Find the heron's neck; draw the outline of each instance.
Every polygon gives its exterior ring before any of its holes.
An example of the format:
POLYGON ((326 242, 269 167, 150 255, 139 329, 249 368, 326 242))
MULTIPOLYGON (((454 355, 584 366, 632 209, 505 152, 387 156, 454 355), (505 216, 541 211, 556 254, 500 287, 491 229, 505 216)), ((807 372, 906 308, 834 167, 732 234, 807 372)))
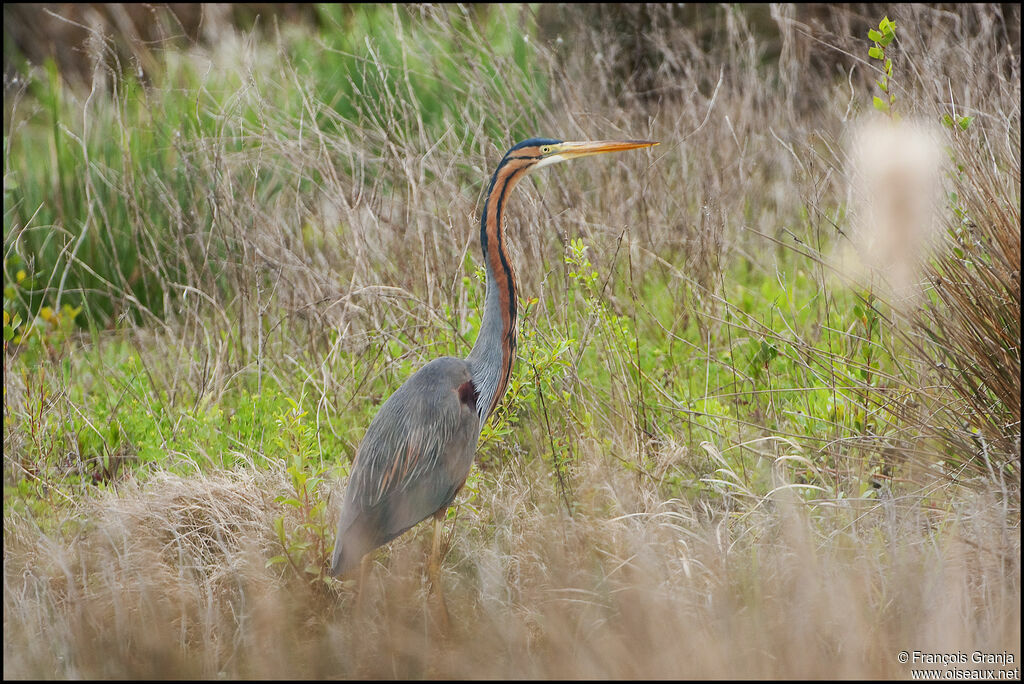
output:
POLYGON ((506 250, 503 219, 507 198, 515 184, 525 175, 530 165, 524 160, 506 156, 497 169, 490 183, 481 220, 481 240, 486 272, 486 292, 484 309, 480 332, 468 359, 478 396, 477 404, 481 427, 505 394, 510 379, 516 352, 516 338, 517 294, 514 270, 506 250))

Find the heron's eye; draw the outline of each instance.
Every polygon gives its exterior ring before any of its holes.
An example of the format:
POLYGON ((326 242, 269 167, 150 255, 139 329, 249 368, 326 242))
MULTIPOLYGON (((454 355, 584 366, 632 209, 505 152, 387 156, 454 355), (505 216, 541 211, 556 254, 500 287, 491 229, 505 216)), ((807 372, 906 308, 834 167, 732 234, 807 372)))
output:
POLYGON ((550 153, 552 148, 546 145, 541 147, 541 154, 546 155, 550 153))

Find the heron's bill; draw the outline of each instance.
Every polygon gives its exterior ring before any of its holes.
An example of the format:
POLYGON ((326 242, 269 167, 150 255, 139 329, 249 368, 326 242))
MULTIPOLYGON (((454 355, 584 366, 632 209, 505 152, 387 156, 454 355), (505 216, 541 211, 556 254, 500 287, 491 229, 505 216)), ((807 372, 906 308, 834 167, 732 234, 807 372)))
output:
POLYGON ((564 142, 557 146, 557 154, 566 158, 574 158, 604 153, 621 151, 654 146, 661 143, 654 141, 649 141, 632 140, 628 141, 596 141, 574 142, 564 142))

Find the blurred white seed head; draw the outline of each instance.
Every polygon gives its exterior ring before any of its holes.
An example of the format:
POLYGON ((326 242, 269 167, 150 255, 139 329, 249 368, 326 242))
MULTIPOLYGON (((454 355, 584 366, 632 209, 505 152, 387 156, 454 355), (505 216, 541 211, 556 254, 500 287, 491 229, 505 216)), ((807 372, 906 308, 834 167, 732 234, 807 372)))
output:
POLYGON ((937 227, 941 199, 942 157, 939 129, 919 122, 895 122, 878 117, 863 123, 853 136, 849 157, 852 167, 848 176, 852 185, 851 240, 848 253, 843 255, 842 263, 848 275, 859 280, 865 277, 882 276, 879 280, 890 288, 894 302, 912 300, 918 289, 919 270, 927 259, 937 227))

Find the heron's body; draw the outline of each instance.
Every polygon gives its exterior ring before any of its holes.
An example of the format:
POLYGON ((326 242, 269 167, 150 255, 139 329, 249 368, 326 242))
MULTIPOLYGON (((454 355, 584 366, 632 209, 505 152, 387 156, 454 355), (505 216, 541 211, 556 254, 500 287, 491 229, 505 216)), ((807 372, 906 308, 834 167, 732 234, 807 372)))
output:
POLYGON ((466 479, 472 464, 480 428, 469 363, 461 359, 443 357, 430 362, 409 378, 381 407, 369 427, 358 452, 345 497, 331 574, 344 574, 357 567, 363 555, 395 538, 427 517, 447 508, 466 479))
POLYGON ((472 464, 481 427, 506 392, 514 363, 516 348, 516 279, 504 245, 503 214, 510 191, 529 171, 573 157, 650 146, 658 143, 638 142, 567 143, 548 139, 529 139, 509 149, 490 181, 481 221, 481 242, 485 261, 486 287, 484 313, 478 338, 467 359, 444 357, 430 362, 409 378, 381 407, 368 428, 355 458, 339 522, 331 572, 335 576, 351 572, 365 555, 432 515, 441 517, 464 484, 472 464))

